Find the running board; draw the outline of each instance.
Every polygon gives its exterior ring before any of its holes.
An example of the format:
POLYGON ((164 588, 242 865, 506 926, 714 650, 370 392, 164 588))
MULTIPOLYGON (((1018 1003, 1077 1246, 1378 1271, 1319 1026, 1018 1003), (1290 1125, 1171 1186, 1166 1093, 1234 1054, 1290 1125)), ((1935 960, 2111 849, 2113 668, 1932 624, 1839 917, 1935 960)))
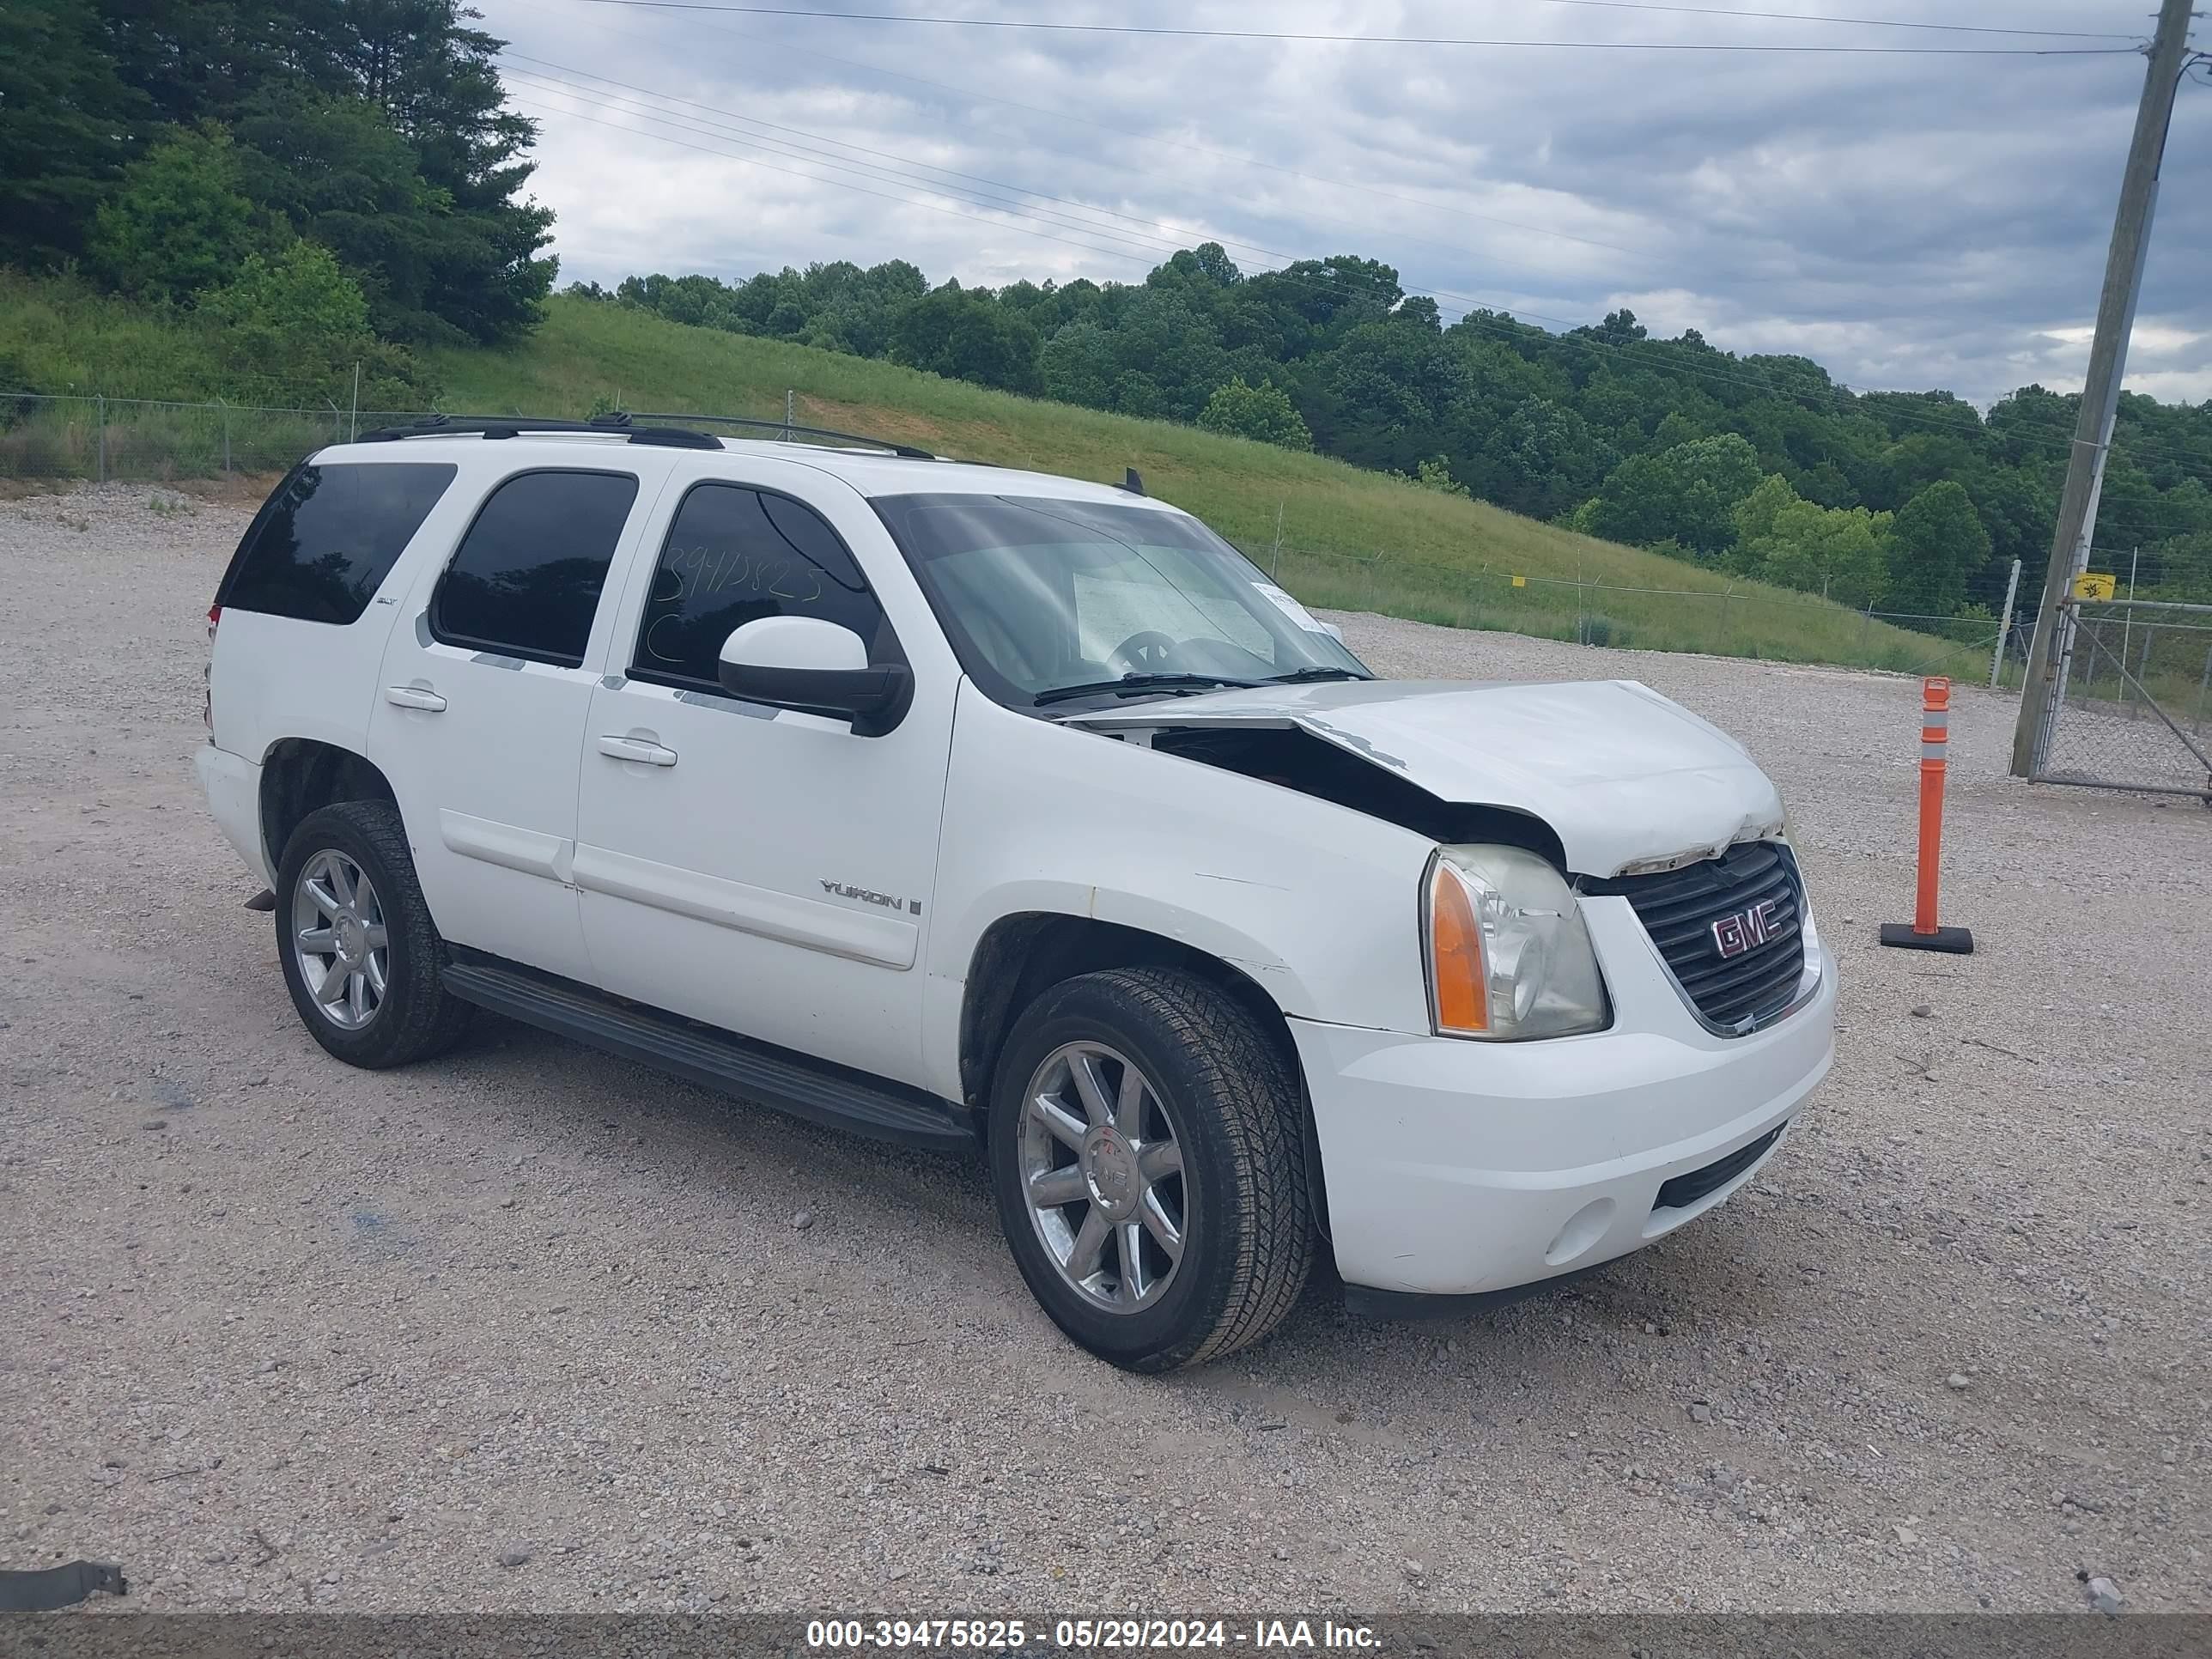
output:
POLYGON ((755 1042, 526 970, 478 960, 449 963, 441 975, 447 991, 465 1001, 609 1053, 813 1122, 912 1146, 940 1151, 973 1150, 977 1139, 962 1112, 933 1094, 755 1042))

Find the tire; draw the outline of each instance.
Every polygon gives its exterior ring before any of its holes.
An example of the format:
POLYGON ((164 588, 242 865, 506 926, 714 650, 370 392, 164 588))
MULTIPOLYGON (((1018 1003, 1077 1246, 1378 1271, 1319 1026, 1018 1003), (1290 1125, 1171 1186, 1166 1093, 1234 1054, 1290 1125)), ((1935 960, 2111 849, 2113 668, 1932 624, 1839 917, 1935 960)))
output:
POLYGON ((280 861, 274 916, 279 957, 288 990, 311 1035, 332 1055, 358 1067, 382 1069, 402 1066, 450 1048, 467 1028, 472 1009, 445 992, 441 977, 447 953, 422 896, 399 813, 390 803, 356 800, 322 807, 302 820, 288 842, 280 861), (311 922, 335 922, 313 931, 331 949, 312 952, 302 945, 302 931, 311 922), (340 903, 337 914, 323 900, 348 898, 346 871, 355 872, 358 907, 340 903), (318 994, 344 969, 344 988, 329 1001, 318 994), (366 926, 345 929, 348 916, 366 926), (335 954, 349 945, 356 955, 335 954))
POLYGON ((1180 970, 1145 968, 1103 971, 1066 981, 1045 992, 1018 1020, 995 1073, 988 1124, 988 1159, 1003 1230, 1019 1269, 1038 1302, 1069 1339, 1125 1370, 1152 1374, 1218 1358, 1264 1339, 1297 1304, 1315 1255, 1315 1232, 1303 1150, 1300 1085, 1279 1042, 1237 1001, 1203 979, 1180 970), (1110 1109, 1071 1123, 1051 1109, 1065 1095, 1072 1113, 1103 1093, 1110 1109), (1085 1226, 1103 1227, 1109 1236, 1086 1279, 1085 1226), (1032 1206, 1031 1191, 1073 1194, 1064 1205, 1032 1206), (1132 1110, 1127 1078, 1133 1065, 1144 1084, 1132 1110), (1075 1072, 1085 1068, 1093 1092, 1085 1094, 1075 1072), (1169 1257, 1168 1237, 1180 1238, 1180 1255, 1169 1257), (1135 1268, 1124 1269, 1133 1238, 1135 1268))

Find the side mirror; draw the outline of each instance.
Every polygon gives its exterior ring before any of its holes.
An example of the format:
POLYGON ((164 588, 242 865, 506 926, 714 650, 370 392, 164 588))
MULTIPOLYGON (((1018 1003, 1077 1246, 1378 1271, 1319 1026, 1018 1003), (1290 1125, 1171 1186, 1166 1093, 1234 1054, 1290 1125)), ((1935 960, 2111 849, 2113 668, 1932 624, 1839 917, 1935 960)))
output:
POLYGON ((1340 644, 1343 644, 1345 641, 1344 631, 1340 625, 1326 621, 1319 621, 1319 626, 1322 631, 1340 644))
POLYGON ((854 631, 817 617, 776 616, 759 618, 738 627, 727 638, 720 649, 718 679, 728 694, 742 700, 850 721, 856 736, 882 736, 897 725, 911 700, 912 674, 903 664, 870 665, 866 646, 854 631))

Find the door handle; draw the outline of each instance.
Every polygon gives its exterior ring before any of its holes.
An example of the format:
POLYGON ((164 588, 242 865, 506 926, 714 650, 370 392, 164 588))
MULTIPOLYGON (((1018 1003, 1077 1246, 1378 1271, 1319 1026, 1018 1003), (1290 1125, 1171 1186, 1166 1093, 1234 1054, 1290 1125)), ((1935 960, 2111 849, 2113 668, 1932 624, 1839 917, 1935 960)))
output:
POLYGON ((677 752, 650 740, 612 735, 601 735, 597 741, 598 751, 612 758, 665 768, 675 766, 678 760, 677 752))
POLYGON ((426 712, 443 712, 448 705, 444 697, 426 688, 410 685, 387 686, 385 696, 387 702, 398 707, 426 712))

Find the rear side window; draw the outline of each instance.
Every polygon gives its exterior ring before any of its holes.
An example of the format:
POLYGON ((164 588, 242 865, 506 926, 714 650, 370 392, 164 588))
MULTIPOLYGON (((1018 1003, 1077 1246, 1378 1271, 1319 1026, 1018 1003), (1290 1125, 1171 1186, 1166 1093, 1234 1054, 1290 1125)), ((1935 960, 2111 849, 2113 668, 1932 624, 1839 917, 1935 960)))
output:
POLYGON ((545 471, 521 474, 506 480, 488 498, 463 539, 434 597, 429 614, 433 632, 441 641, 568 666, 580 666, 611 559, 639 489, 635 476, 610 472, 545 471))
POLYGON ((778 615, 813 615, 849 628, 868 644, 872 661, 900 659, 879 606, 845 544, 818 514, 790 498, 733 485, 702 483, 690 489, 676 515, 658 562, 629 672, 641 679, 716 687, 720 649, 730 632, 752 620, 778 615))
POLYGON ((457 475, 450 463, 314 464, 297 468, 264 505, 242 541, 216 601, 222 608, 266 613, 307 621, 347 626, 359 618, 405 547, 457 475))

